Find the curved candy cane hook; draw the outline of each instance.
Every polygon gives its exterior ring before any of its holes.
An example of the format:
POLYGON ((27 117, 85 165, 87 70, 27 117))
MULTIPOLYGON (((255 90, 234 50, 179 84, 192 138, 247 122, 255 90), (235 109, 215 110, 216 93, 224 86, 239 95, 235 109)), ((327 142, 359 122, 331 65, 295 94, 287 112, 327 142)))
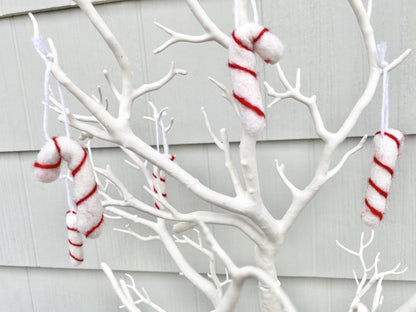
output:
POLYGON ((104 218, 103 213, 103 209, 98 195, 96 182, 91 163, 87 156, 87 151, 77 142, 70 138, 64 136, 62 137, 54 137, 44 145, 37 156, 34 166, 34 174, 41 182, 51 182, 56 180, 59 176, 60 172, 61 160, 64 159, 67 163, 69 169, 71 170, 74 182, 74 191, 76 207, 77 230, 83 234, 88 238, 94 238, 98 237, 101 231, 104 218))

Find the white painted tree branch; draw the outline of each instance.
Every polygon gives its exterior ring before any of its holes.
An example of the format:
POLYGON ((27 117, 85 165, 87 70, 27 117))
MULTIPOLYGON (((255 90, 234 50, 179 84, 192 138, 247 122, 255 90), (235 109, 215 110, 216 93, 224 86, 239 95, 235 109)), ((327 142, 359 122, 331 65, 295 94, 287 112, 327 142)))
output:
POLYGON ((229 44, 229 37, 222 32, 218 28, 205 12, 197 0, 187 0, 187 3, 192 12, 206 32, 201 35, 190 35, 176 32, 171 29, 156 22, 153 23, 171 36, 171 38, 169 39, 159 47, 153 50, 153 53, 157 54, 163 51, 170 46, 176 43, 181 42, 200 43, 210 41, 214 41, 218 42, 222 46, 227 48, 229 44))
POLYGON ((219 82, 213 78, 212 77, 208 77, 210 81, 211 81, 219 88, 223 91, 222 96, 224 98, 231 104, 235 112, 240 119, 240 112, 238 108, 238 104, 231 91, 225 87, 225 85, 219 82))
POLYGON ((294 87, 290 84, 284 72, 279 63, 278 62, 275 66, 277 70, 278 76, 281 82, 286 89, 286 92, 282 93, 277 93, 266 81, 265 84, 268 95, 276 98, 276 100, 271 103, 269 107, 283 99, 288 98, 292 98, 307 106, 311 115, 314 124, 315 130, 318 135, 323 141, 327 141, 330 134, 330 132, 326 129, 317 105, 316 96, 307 97, 301 93, 300 88, 301 85, 300 80, 300 70, 298 67, 296 78, 296 83, 294 87))
MULTIPOLYGON (((199 211, 183 214, 174 209, 164 198, 156 197, 156 199, 164 206, 170 209, 169 211, 156 210, 153 206, 148 205, 134 197, 127 189, 120 179, 116 177, 109 166, 105 169, 95 167, 94 170, 105 177, 107 179, 115 186, 122 197, 121 200, 112 199, 108 194, 102 193, 105 199, 102 203, 104 207, 107 207, 107 210, 114 212, 114 206, 131 207, 159 218, 182 222, 186 222, 179 225, 177 225, 175 231, 180 232, 193 227, 197 220, 201 220, 208 224, 212 224, 227 225, 235 227, 239 229, 257 244, 260 244, 265 238, 263 233, 247 220, 236 214, 229 214, 206 211, 199 211), (170 211, 175 211, 174 216, 170 211)), ((152 187, 151 177, 147 177, 149 187, 152 187)), ((157 196, 150 190, 149 194, 152 196, 157 196)), ((131 157, 136 161, 139 159, 135 157, 131 157)), ((146 175, 151 175, 147 171, 146 175)), ((128 152, 129 157, 131 152, 128 152)))
POLYGON ((371 312, 377 312, 382 303, 383 299, 381 294, 382 288, 381 284, 385 276, 402 274, 407 271, 407 267, 399 271, 400 263, 396 265, 396 267, 390 270, 382 272, 378 272, 378 263, 380 260, 380 253, 377 253, 374 262, 371 266, 368 266, 365 261, 364 256, 365 249, 370 246, 374 238, 374 230, 371 230, 371 236, 367 243, 364 243, 364 233, 361 234, 360 245, 359 251, 354 251, 344 246, 338 241, 335 242, 344 250, 360 259, 361 265, 363 270, 363 274, 360 282, 359 283, 354 271, 354 275, 357 282, 357 289, 353 300, 350 307, 349 312, 369 310, 361 302, 362 297, 376 284, 376 288, 373 297, 371 312), (368 275, 372 270, 374 272, 371 278, 367 280, 368 275))
POLYGON ((202 241, 199 230, 193 229, 197 234, 197 243, 186 235, 182 235, 182 239, 178 238, 179 237, 174 236, 175 242, 183 244, 187 244, 204 254, 208 257, 209 263, 209 267, 210 273, 207 274, 208 277, 211 278, 217 290, 220 297, 224 296, 223 295, 223 286, 218 277, 216 269, 216 264, 215 257, 214 253, 210 250, 204 247, 202 241))
POLYGON ((169 81, 177 75, 186 75, 187 71, 183 69, 179 69, 175 68, 175 66, 173 62, 172 61, 171 66, 171 67, 168 73, 163 77, 157 81, 152 83, 142 85, 142 86, 134 90, 132 94, 133 99, 134 99, 143 95, 149 92, 157 90, 168 83, 169 81))
MULTIPOLYGON (((130 292, 131 290, 138 298, 139 299, 133 302, 137 305, 142 304, 144 304, 148 306, 153 310, 157 312, 164 312, 166 311, 159 306, 154 303, 150 298, 150 297, 144 288, 142 288, 143 295, 139 290, 138 290, 135 284, 134 280, 131 275, 125 273, 126 277, 128 277, 130 284, 127 284, 125 280, 121 279, 120 282, 121 287, 125 293, 131 297, 130 292)), ((125 306, 120 306, 121 309, 125 306)))
POLYGON ((218 148, 224 152, 225 158, 225 165, 228 171, 232 181, 236 195, 237 197, 243 195, 243 188, 240 181, 238 174, 232 159, 230 146, 226 129, 222 128, 220 131, 221 141, 217 138, 213 132, 205 109, 201 106, 201 111, 202 111, 207 129, 211 137, 218 148))
POLYGON ((106 275, 110 281, 112 285, 115 292, 123 304, 128 310, 130 312, 141 312, 135 305, 127 296, 123 291, 120 286, 115 277, 112 271, 106 263, 102 262, 101 267, 103 271, 106 275))
MULTIPOLYGON (((246 266, 241 268, 237 266, 219 244, 212 234, 208 227, 202 222, 198 222, 199 225, 204 236, 213 252, 221 259, 228 271, 232 279, 232 285, 242 284, 249 278, 254 278, 269 286, 271 290, 278 299, 285 310, 283 311, 291 312, 296 310, 291 301, 281 287, 279 281, 274 279, 267 273, 256 267, 246 266)), ((228 311, 232 311, 238 298, 242 285, 236 289, 232 289, 235 294, 231 296, 233 299, 226 297, 226 305, 221 305, 221 309, 216 310, 216 312, 228 311)))
POLYGON ((89 0, 74 0, 74 1, 86 15, 97 30, 111 51, 119 66, 121 73, 122 86, 121 89, 121 94, 119 102, 119 117, 123 120, 130 120, 132 99, 129 95, 132 93, 132 73, 130 63, 126 53, 114 35, 89 0))

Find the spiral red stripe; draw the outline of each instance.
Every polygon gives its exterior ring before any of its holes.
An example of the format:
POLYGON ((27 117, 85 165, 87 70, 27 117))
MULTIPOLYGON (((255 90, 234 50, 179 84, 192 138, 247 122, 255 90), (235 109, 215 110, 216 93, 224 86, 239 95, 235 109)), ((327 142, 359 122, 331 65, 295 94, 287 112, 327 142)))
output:
MULTIPOLYGON (((395 141, 396 144, 398 149, 400 148, 400 141, 397 137, 390 133, 386 132, 384 132, 384 136, 385 135, 390 138, 394 141, 395 141)), ((381 134, 381 131, 377 131, 379 132, 376 132, 376 135, 381 134)))
POLYGON ((269 31, 267 28, 264 28, 259 34, 253 41, 253 44, 255 44, 264 34, 265 33, 269 31))
POLYGON ((68 241, 72 246, 81 247, 83 246, 82 242, 81 244, 76 244, 72 242, 72 241, 68 239, 68 241))
POLYGON ((248 108, 254 112, 258 115, 265 118, 265 115, 261 109, 256 106, 255 106, 248 101, 243 97, 238 96, 238 95, 233 92, 233 96, 244 106, 248 108))
POLYGON ((76 206, 77 206, 86 200, 90 197, 96 192, 97 188, 97 184, 95 183, 94 187, 87 195, 76 202, 76 206))
POLYGON ((165 183, 167 181, 165 179, 161 178, 160 177, 160 181, 165 183))
POLYGON ((69 255, 72 256, 70 257, 79 262, 83 262, 84 260, 85 259, 80 259, 74 256, 71 252, 72 251, 69 251, 69 255))
POLYGON ((370 205, 367 199, 365 199, 365 203, 366 205, 369 209, 373 215, 377 216, 380 220, 380 222, 383 218, 383 213, 380 212, 370 205))
POLYGON ((67 229, 72 231, 79 232, 76 228, 72 228, 67 226, 67 229))
POLYGON ((170 159, 172 161, 176 160, 175 159, 175 156, 173 154, 170 159))
POLYGON ((74 178, 77 173, 78 173, 85 162, 87 157, 87 153, 85 149, 86 148, 83 148, 84 154, 83 158, 79 165, 72 171, 72 175, 74 178))
POLYGON ((386 198, 388 197, 388 193, 383 190, 374 183, 374 182, 370 177, 369 181, 369 185, 370 185, 382 196, 386 198))
POLYGON ((155 207, 160 210, 160 209, 159 205, 155 202, 155 207))
POLYGON ((158 193, 155 187, 153 185, 153 190, 157 195, 158 193))
POLYGON ((155 173, 152 173, 153 178, 157 179, 157 175, 156 177, 155 173))
POLYGON ((375 157, 373 159, 375 163, 376 164, 387 171, 393 176, 394 172, 394 170, 388 166, 384 164, 379 160, 375 157))
POLYGON ((98 224, 96 225, 88 231, 85 235, 88 239, 88 236, 94 232, 102 223, 104 219, 104 215, 102 213, 102 216, 98 224))
POLYGON ((69 213, 76 214, 76 212, 74 211, 69 210, 65 213, 68 214, 69 213))
POLYGON ((249 48, 245 45, 244 44, 240 39, 235 36, 235 29, 232 33, 232 37, 235 42, 241 47, 251 52, 253 52, 253 50, 249 48))
POLYGON ((57 141, 57 137, 53 137, 52 139, 59 154, 60 156, 61 154, 61 150, 59 145, 57 141))
POLYGON ((247 68, 242 66, 235 63, 233 63, 229 62, 228 65, 231 68, 243 71, 251 75, 255 78, 257 79, 257 74, 253 71, 247 68))
POLYGON ((60 167, 62 158, 60 157, 58 162, 55 164, 43 164, 36 162, 34 164, 35 167, 43 169, 54 169, 60 167))

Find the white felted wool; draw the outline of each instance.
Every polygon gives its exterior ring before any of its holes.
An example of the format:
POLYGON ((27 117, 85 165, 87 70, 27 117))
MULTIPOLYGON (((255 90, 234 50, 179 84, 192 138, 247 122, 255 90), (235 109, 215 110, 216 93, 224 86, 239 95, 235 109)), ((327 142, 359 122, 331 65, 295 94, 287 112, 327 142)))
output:
POLYGON ((265 119, 264 108, 261 97, 260 88, 257 80, 256 67, 256 58, 254 52, 258 53, 261 58, 268 63, 276 63, 280 58, 283 52, 283 45, 279 39, 265 28, 255 23, 247 23, 235 29, 232 35, 232 39, 229 49, 229 66, 231 69, 231 77, 234 97, 238 100, 241 105, 239 105, 241 123, 246 132, 252 136, 256 137, 260 135, 265 126, 265 119))
POLYGON ((88 238, 93 238, 98 237, 102 229, 103 217, 103 209, 98 196, 97 186, 92 166, 88 158, 86 150, 76 141, 68 137, 58 137, 51 140, 46 143, 39 153, 36 160, 34 173, 42 182, 51 182, 53 177, 55 179, 60 175, 55 173, 60 166, 56 167, 60 161, 61 156, 67 163, 69 169, 72 171, 74 187, 74 195, 77 208, 77 230, 82 233, 88 238))
POLYGON ((393 175, 397 159, 402 150, 405 136, 400 130, 392 129, 387 129, 383 137, 379 132, 374 136, 375 151, 374 162, 371 171, 371 175, 367 189, 365 203, 361 214, 361 218, 368 226, 375 226, 380 223, 386 210, 388 193, 390 189, 393 175))
POLYGON ((76 229, 77 225, 77 219, 76 212, 72 211, 67 211, 66 222, 68 232, 68 236, 69 250, 70 260, 73 265, 78 265, 82 263, 84 259, 83 256, 83 247, 82 249, 83 243, 82 234, 76 229))

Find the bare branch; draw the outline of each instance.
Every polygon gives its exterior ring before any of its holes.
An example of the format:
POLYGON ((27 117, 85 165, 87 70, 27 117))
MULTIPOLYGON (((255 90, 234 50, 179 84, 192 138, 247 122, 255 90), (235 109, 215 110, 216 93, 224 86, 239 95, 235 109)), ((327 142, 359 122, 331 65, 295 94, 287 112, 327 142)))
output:
POLYGON ((210 135, 212 139, 216 145, 220 150, 224 150, 224 148, 223 144, 216 136, 212 130, 207 114, 204 108, 205 107, 201 107, 201 110, 204 117, 205 124, 210 135))
POLYGON ((291 183, 286 176, 284 172, 284 170, 285 166, 283 164, 281 165, 280 166, 278 160, 275 160, 276 166, 277 172, 278 170, 279 175, 286 186, 288 187, 292 194, 292 196, 296 196, 301 191, 291 183))
POLYGON ((110 88, 115 96, 116 96, 117 100, 119 100, 121 99, 121 95, 112 81, 107 70, 105 69, 104 68, 103 73, 105 78, 110 88))
POLYGON ((307 97, 301 93, 300 88, 301 85, 300 80, 300 68, 297 69, 295 88, 290 84, 284 72, 279 63, 275 65, 277 70, 278 76, 282 84, 285 88, 287 92, 281 93, 276 92, 266 81, 265 84, 268 95, 277 98, 269 106, 273 105, 283 99, 292 98, 303 104, 307 106, 311 115, 317 135, 324 141, 327 141, 331 133, 326 129, 320 113, 317 106, 316 100, 316 96, 307 97))
POLYGON ((223 91, 222 96, 224 98, 231 103, 234 110, 239 118, 240 118, 240 113, 237 102, 236 101, 231 91, 226 88, 225 85, 224 85, 213 78, 212 77, 208 77, 210 81, 211 81, 218 87, 223 91))
POLYGON ((350 307, 349 312, 357 311, 358 308, 360 308, 364 311, 365 309, 369 310, 361 303, 361 298, 370 290, 375 283, 377 283, 376 290, 373 297, 372 306, 372 312, 377 311, 382 303, 382 299, 381 292, 382 288, 381 284, 385 276, 390 275, 395 275, 402 274, 407 271, 407 267, 399 271, 400 263, 397 264, 395 268, 384 272, 378 272, 378 263, 380 260, 380 253, 377 253, 373 264, 369 268, 367 265, 364 258, 364 252, 366 248, 370 246, 373 241, 374 237, 374 230, 371 230, 371 234, 370 238, 367 243, 364 243, 364 233, 361 234, 360 243, 360 247, 358 252, 353 251, 344 246, 337 241, 336 242, 341 248, 345 250, 349 253, 359 258, 360 260, 363 271, 363 275, 360 284, 354 271, 354 275, 357 285, 357 290, 354 298, 352 302, 350 307), (367 275, 370 271, 374 270, 372 277, 367 281, 367 275))
POLYGON ((406 49, 401 55, 395 59, 387 66, 387 70, 390 71, 397 67, 399 65, 409 56, 412 51, 411 49, 406 49))
POLYGON ((127 309, 131 312, 140 312, 140 311, 126 296, 122 290, 115 277, 112 271, 108 266, 106 263, 102 262, 101 267, 104 272, 110 281, 114 290, 121 301, 127 309))
POLYGON ((225 156, 225 165, 229 172, 234 188, 237 197, 241 196, 244 192, 244 190, 241 184, 240 179, 237 172, 232 159, 231 151, 227 133, 225 129, 224 128, 220 130, 220 132, 222 141, 223 149, 225 156))
POLYGON ((341 160, 332 170, 328 171, 327 176, 328 179, 332 178, 335 174, 339 172, 339 171, 343 166, 350 156, 352 155, 361 149, 364 145, 366 141, 368 136, 366 134, 355 147, 350 150, 346 153, 344 155, 341 160))
POLYGON ((188 71, 181 69, 174 68, 176 67, 172 61, 171 66, 171 67, 168 73, 163 77, 157 81, 152 83, 142 85, 142 86, 134 90, 132 94, 133 99, 134 99, 143 95, 149 92, 157 90, 168 83, 171 79, 177 75, 186 75, 188 71))
POLYGON ((137 233, 133 231, 129 227, 127 230, 118 228, 114 228, 114 231, 117 231, 123 233, 128 234, 137 238, 140 240, 145 241, 160 240, 160 237, 156 235, 157 236, 153 235, 144 236, 137 233))

